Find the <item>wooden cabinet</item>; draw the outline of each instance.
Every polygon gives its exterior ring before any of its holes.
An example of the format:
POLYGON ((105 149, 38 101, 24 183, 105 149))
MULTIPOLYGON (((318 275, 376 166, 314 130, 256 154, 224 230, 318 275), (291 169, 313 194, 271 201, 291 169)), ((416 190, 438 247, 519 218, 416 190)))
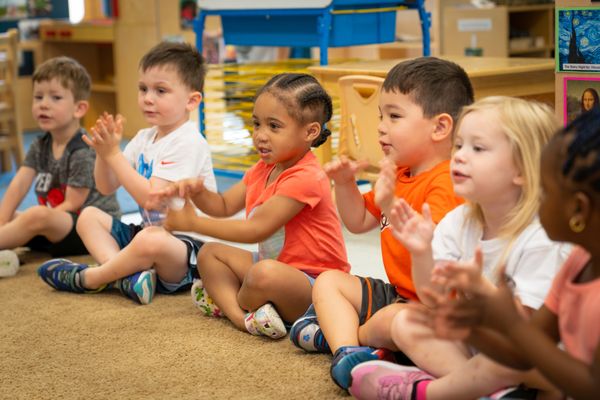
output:
POLYGON ((475 47, 481 49, 483 56, 504 57, 542 57, 549 58, 553 56, 554 46, 554 4, 515 5, 499 6, 491 8, 475 8, 468 4, 455 4, 449 5, 445 3, 442 9, 441 46, 441 53, 447 55, 465 55, 465 49, 475 47))
POLYGON ((40 37, 43 44, 43 58, 47 59, 58 56, 66 55, 77 60, 86 68, 92 79, 92 84, 90 102, 90 108, 83 120, 84 127, 89 128, 94 122, 100 113, 106 111, 110 113, 120 112, 126 114, 130 114, 128 107, 118 107, 115 71, 114 45, 115 37, 115 25, 113 21, 108 20, 101 23, 82 23, 74 25, 67 22, 49 21, 40 24, 40 37))
POLYGON ((511 56, 529 57, 533 56, 546 57, 548 58, 553 56, 554 46, 554 4, 539 4, 535 5, 507 6, 509 33, 510 35, 508 53, 511 56), (522 37, 516 36, 519 34, 523 35, 522 37))
POLYGON ((153 46, 166 37, 180 34, 178 5, 169 0, 127 0, 119 4, 119 18, 115 20, 95 20, 74 24, 64 21, 48 21, 40 24, 40 39, 42 43, 43 59, 64 55, 72 57, 80 62, 88 71, 92 79, 92 91, 90 101, 90 109, 83 120, 83 127, 90 128, 101 112, 120 113, 126 118, 125 137, 133 137, 141 129, 147 126, 137 105, 138 64, 143 55, 153 46))

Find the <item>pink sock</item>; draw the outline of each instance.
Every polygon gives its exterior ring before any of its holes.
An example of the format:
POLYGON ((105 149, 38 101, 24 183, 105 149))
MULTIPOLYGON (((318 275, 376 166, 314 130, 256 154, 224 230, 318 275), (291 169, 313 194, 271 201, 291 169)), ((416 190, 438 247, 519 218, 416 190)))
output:
POLYGON ((433 381, 431 380, 423 380, 418 382, 417 382, 415 386, 416 393, 415 394, 415 400, 426 400, 426 389, 428 385, 433 381))

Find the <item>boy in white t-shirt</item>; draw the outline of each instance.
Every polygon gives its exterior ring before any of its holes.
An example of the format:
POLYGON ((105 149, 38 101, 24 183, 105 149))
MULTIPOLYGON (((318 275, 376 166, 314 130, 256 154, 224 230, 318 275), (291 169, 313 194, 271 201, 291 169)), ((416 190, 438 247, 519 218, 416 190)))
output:
POLYGON ((99 292, 111 284, 124 294, 142 304, 150 303, 156 290, 163 293, 171 293, 188 289, 197 276, 196 255, 203 243, 189 236, 169 233, 160 226, 158 212, 143 209, 151 191, 162 188, 174 181, 187 178, 203 177, 205 187, 216 192, 216 185, 208 144, 188 117, 200 105, 206 68, 201 55, 188 44, 163 42, 151 49, 140 61, 138 89, 138 104, 146 120, 153 127, 139 131, 122 153, 119 146, 122 136, 124 120, 121 116, 102 115, 91 130, 91 137, 85 140, 97 153, 94 175, 99 192, 112 193, 122 184, 140 206, 144 225, 127 225, 96 208, 90 207, 81 214, 76 228, 89 252, 101 265, 95 268, 61 259, 50 260, 39 267, 38 273, 43 280, 55 289, 80 293, 99 292))

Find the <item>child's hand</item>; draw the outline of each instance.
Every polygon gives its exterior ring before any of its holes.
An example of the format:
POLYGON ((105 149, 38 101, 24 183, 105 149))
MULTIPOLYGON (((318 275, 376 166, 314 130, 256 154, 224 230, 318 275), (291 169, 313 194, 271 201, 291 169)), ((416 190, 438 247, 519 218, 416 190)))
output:
POLYGON ((435 305, 426 311, 428 312, 426 321, 435 332, 435 336, 441 339, 452 340, 464 340, 469 337, 473 329, 477 328, 483 317, 483 310, 473 299, 467 298, 460 294, 442 294, 435 290, 426 287, 421 290, 422 300, 426 300, 429 304, 435 305))
POLYGON ((411 208, 411 206, 403 199, 398 199, 394 201, 389 218, 393 231, 393 235, 412 253, 421 253, 429 249, 433 237, 433 233, 435 226, 433 222, 428 204, 424 203, 422 210, 423 214, 421 215, 411 208))
POLYGON ((385 215, 389 216, 394 201, 394 197, 396 182, 396 165, 392 160, 386 157, 380 161, 380 172, 374 187, 375 197, 375 202, 385 215))
POLYGON ((120 151, 119 145, 122 138, 124 119, 121 115, 113 116, 105 112, 105 113, 98 118, 95 124, 90 130, 90 137, 83 137, 84 142, 94 149, 99 157, 103 158, 107 158, 120 151))
POLYGON ((343 184, 351 182, 354 182, 356 173, 366 168, 370 164, 366 161, 355 162, 349 159, 345 156, 340 156, 339 159, 329 162, 323 166, 323 168, 328 177, 333 180, 337 184, 343 184))
POLYGON ((458 290, 462 292, 471 294, 475 293, 480 294, 484 292, 488 286, 484 285, 484 279, 482 275, 483 265, 483 254, 479 246, 475 251, 474 258, 466 262, 454 261, 445 261, 437 264, 432 271, 431 281, 435 284, 442 286, 448 291, 458 290))
POLYGON ((195 209, 188 197, 186 199, 184 207, 180 210, 169 209, 165 220, 163 226, 166 230, 171 231, 194 231, 194 222, 197 217, 195 209))
POLYGON ((198 195, 205 191, 206 189, 204 185, 204 180, 203 176, 198 178, 191 178, 178 181, 173 184, 171 189, 175 191, 172 192, 172 196, 178 196, 182 198, 193 197, 198 195))

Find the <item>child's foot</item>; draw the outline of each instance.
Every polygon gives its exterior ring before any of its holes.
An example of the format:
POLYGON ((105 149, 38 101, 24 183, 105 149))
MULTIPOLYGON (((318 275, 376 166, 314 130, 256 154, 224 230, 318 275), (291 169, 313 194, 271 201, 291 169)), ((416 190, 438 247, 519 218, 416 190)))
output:
POLYGON ((106 285, 94 290, 86 289, 83 283, 81 272, 88 268, 88 265, 84 264, 77 264, 65 259, 52 259, 42 264, 38 269, 38 275, 49 285, 59 291, 68 291, 78 293, 95 293, 104 289, 106 285))
POLYGON ((296 347, 303 349, 308 352, 313 352, 330 353, 331 351, 327 342, 318 323, 316 313, 313 305, 311 304, 305 314, 294 323, 290 331, 290 339, 296 347))
POLYGON ((152 300, 156 290, 156 272, 151 268, 150 270, 141 271, 116 281, 113 285, 113 287, 118 288, 121 292, 123 294, 131 299, 144 305, 149 304, 152 300))
POLYGON ((197 308, 200 309, 203 314, 207 316, 220 317, 224 316, 219 307, 215 304, 213 300, 208 294, 204 288, 203 284, 201 279, 196 279, 193 283, 191 290, 192 301, 197 308))
POLYGON ((245 324, 247 331, 253 335, 259 336, 262 335, 267 336, 273 339, 278 339, 284 337, 287 333, 284 323, 274 307, 271 303, 266 303, 255 311, 247 314, 245 318, 245 324))
POLYGON ((419 400, 424 399, 426 386, 435 378, 416 367, 400 365, 385 361, 370 361, 361 364, 352 369, 351 373, 352 379, 352 384, 349 389, 350 394, 357 399, 396 399, 419 400))
POLYGON ((351 371, 356 366, 367 361, 382 360, 393 360, 393 354, 389 351, 385 349, 376 349, 372 347, 356 346, 345 346, 340 348, 335 352, 330 370, 331 376, 335 383, 343 389, 347 390, 352 381, 351 371))
POLYGON ((0 277, 10 277, 16 275, 20 265, 19 260, 17 255, 14 251, 10 250, 2 250, 0 253, 0 277))

